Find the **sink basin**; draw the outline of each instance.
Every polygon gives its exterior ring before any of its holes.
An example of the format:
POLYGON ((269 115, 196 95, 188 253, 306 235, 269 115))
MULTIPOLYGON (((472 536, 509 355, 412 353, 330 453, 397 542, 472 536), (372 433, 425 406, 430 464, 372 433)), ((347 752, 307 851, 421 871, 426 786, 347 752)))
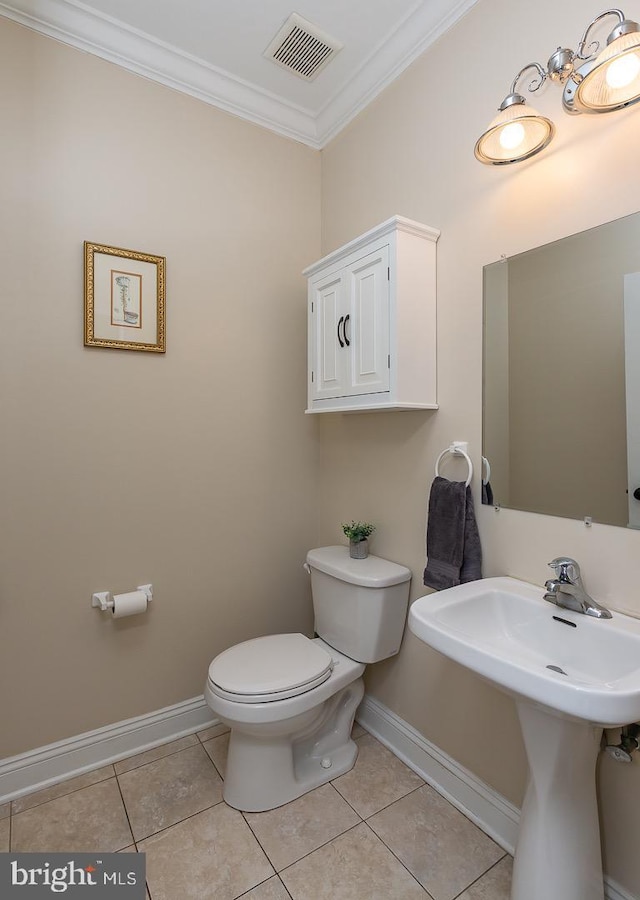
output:
POLYGON ((472 582, 420 598, 411 605, 408 628, 422 641, 506 691, 546 706, 560 713, 606 727, 620 726, 640 720, 640 620, 614 612, 612 619, 602 620, 561 608, 543 600, 544 589, 509 577, 495 577, 472 582))
POLYGON ((411 604, 408 628, 427 644, 514 696, 529 764, 528 784, 521 812, 510 900, 604 900, 595 770, 603 727, 617 727, 640 720, 640 620, 614 612, 611 619, 597 619, 553 605, 543 599, 544 589, 509 577, 498 577, 475 581, 423 597, 411 604))

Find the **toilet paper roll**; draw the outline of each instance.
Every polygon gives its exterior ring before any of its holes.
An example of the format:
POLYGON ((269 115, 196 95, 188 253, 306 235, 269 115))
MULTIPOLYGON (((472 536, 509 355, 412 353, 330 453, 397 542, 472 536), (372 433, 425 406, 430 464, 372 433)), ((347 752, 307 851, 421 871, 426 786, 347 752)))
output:
POLYGON ((147 596, 142 590, 137 590, 126 593, 114 595, 112 613, 114 618, 126 617, 146 612, 147 608, 147 596))

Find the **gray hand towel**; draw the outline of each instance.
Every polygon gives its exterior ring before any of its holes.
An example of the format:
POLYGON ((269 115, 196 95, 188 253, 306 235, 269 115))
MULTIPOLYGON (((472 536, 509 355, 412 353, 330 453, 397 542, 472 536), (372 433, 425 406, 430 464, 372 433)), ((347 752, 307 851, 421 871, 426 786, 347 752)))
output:
POLYGON ((489 505, 494 505, 494 500, 492 488, 489 482, 482 481, 482 504, 489 505))
POLYGON ((455 483, 436 475, 430 491, 427 529, 427 565, 424 572, 424 585, 440 590, 481 578, 482 555, 471 490, 462 482, 455 483))

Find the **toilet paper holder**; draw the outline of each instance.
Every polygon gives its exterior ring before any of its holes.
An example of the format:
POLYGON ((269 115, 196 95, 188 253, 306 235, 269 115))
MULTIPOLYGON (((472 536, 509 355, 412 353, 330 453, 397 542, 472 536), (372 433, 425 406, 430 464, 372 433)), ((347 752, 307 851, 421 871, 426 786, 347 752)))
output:
MULTIPOLYGON (((91 603, 92 607, 98 607, 103 611, 113 610, 114 604, 113 594, 108 590, 103 592, 96 592, 92 594, 91 603)), ((147 584, 145 585, 140 585, 135 589, 142 592, 146 595, 147 602, 151 602, 153 598, 153 584, 147 584)))

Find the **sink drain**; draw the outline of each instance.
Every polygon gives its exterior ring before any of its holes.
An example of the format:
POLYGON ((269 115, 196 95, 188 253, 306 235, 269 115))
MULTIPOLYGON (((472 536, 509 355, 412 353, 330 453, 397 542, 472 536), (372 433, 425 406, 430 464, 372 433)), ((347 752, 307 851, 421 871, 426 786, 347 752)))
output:
POLYGON ((566 676, 567 674, 561 667, 554 665, 547 665, 546 668, 566 676))

